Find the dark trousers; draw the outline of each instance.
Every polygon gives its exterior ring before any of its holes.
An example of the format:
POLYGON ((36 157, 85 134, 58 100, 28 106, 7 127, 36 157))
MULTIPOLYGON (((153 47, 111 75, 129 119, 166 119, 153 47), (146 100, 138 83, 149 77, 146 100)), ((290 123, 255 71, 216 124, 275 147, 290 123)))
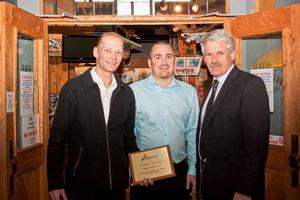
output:
POLYGON ((214 192, 210 192, 209 183, 207 177, 207 169, 206 164, 202 161, 200 161, 200 183, 199 181, 200 187, 200 199, 203 200, 213 200, 218 199, 227 200, 231 200, 233 199, 233 195, 234 193, 229 191, 223 190, 225 186, 218 191, 214 192))
POLYGON ((125 198, 125 189, 119 190, 103 190, 99 189, 99 191, 87 192, 73 192, 67 191, 67 196, 68 200, 124 200, 125 198))
POLYGON ((199 162, 199 166, 197 167, 200 167, 199 176, 199 178, 197 182, 197 198, 198 200, 203 199, 204 199, 206 195, 207 198, 207 188, 205 188, 204 183, 204 173, 206 164, 201 160, 199 162))
POLYGON ((186 178, 188 169, 188 165, 186 161, 185 160, 177 164, 174 164, 174 168, 176 175, 175 177, 165 179, 156 181, 154 181, 154 185, 151 185, 147 187, 145 187, 138 185, 131 187, 130 194, 130 200, 163 200, 167 199, 178 200, 190 200, 191 198, 188 194, 192 191, 190 190, 186 190, 186 178))
MULTIPOLYGON (((200 188, 198 196, 198 200, 200 199, 203 200, 213 200, 217 199, 228 200, 232 200, 235 192, 236 192, 234 188, 229 189, 231 188, 225 187, 229 185, 228 184, 225 186, 216 190, 212 190, 209 184, 208 178, 207 175, 207 169, 206 164, 200 161, 200 178, 199 185, 200 183, 200 188)), ((251 196, 252 200, 264 200, 265 198, 264 185, 265 185, 263 180, 262 182, 261 180, 260 185, 257 185, 257 191, 251 196)), ((261 176, 264 177, 264 174, 261 176)))

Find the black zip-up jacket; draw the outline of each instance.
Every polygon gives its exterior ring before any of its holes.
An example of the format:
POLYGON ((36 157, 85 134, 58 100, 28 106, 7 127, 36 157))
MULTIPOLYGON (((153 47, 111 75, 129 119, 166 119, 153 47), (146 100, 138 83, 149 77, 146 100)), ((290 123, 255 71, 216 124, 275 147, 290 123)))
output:
POLYGON ((106 127, 101 100, 100 91, 98 85, 93 81, 89 69, 83 74, 68 81, 61 90, 48 145, 47 164, 49 191, 56 189, 63 188, 70 191, 95 191, 101 189, 120 189, 128 187, 129 179, 128 153, 138 150, 135 140, 134 130, 135 108, 135 102, 134 95, 131 89, 116 76, 117 88, 113 91, 108 122, 106 127), (65 147, 67 143, 67 165, 64 173, 65 147))

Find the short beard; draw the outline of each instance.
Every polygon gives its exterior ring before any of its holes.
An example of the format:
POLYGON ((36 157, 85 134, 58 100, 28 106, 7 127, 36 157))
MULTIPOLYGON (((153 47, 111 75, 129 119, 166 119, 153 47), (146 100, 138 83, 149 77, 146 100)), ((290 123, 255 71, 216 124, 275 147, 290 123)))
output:
POLYGON ((166 76, 165 74, 160 74, 159 78, 160 77, 162 79, 168 79, 172 77, 172 74, 168 72, 167 72, 166 76))

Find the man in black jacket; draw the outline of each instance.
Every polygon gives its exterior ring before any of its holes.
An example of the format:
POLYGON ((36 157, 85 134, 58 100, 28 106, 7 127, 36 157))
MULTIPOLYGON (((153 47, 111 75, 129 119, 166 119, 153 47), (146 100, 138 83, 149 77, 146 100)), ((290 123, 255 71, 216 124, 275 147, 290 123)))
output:
POLYGON ((93 49, 93 53, 96 58, 96 67, 75 78, 68 81, 62 89, 53 124, 49 140, 47 160, 48 174, 49 195, 52 200, 66 199, 71 200, 101 199, 114 200, 123 200, 125 196, 125 190, 128 186, 129 181, 128 166, 128 160, 127 153, 139 150, 138 149, 135 142, 134 127, 135 107, 135 101, 133 93, 131 89, 112 73, 118 68, 123 56, 123 41, 118 34, 109 32, 102 35, 99 39, 97 46, 93 49), (65 143, 68 148, 66 169, 64 173, 64 161, 65 143))

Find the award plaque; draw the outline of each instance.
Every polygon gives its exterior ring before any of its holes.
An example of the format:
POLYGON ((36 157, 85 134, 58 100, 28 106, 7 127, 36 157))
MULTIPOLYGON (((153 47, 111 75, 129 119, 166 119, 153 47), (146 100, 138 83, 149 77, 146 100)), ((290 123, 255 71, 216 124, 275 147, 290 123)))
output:
POLYGON ((145 178, 149 178, 153 180, 158 180, 166 178, 175 176, 175 173, 173 164, 170 151, 169 145, 165 145, 167 146, 163 146, 149 149, 132 153, 129 153, 129 158, 130 166, 132 177, 132 184, 134 185, 138 184, 145 178))

